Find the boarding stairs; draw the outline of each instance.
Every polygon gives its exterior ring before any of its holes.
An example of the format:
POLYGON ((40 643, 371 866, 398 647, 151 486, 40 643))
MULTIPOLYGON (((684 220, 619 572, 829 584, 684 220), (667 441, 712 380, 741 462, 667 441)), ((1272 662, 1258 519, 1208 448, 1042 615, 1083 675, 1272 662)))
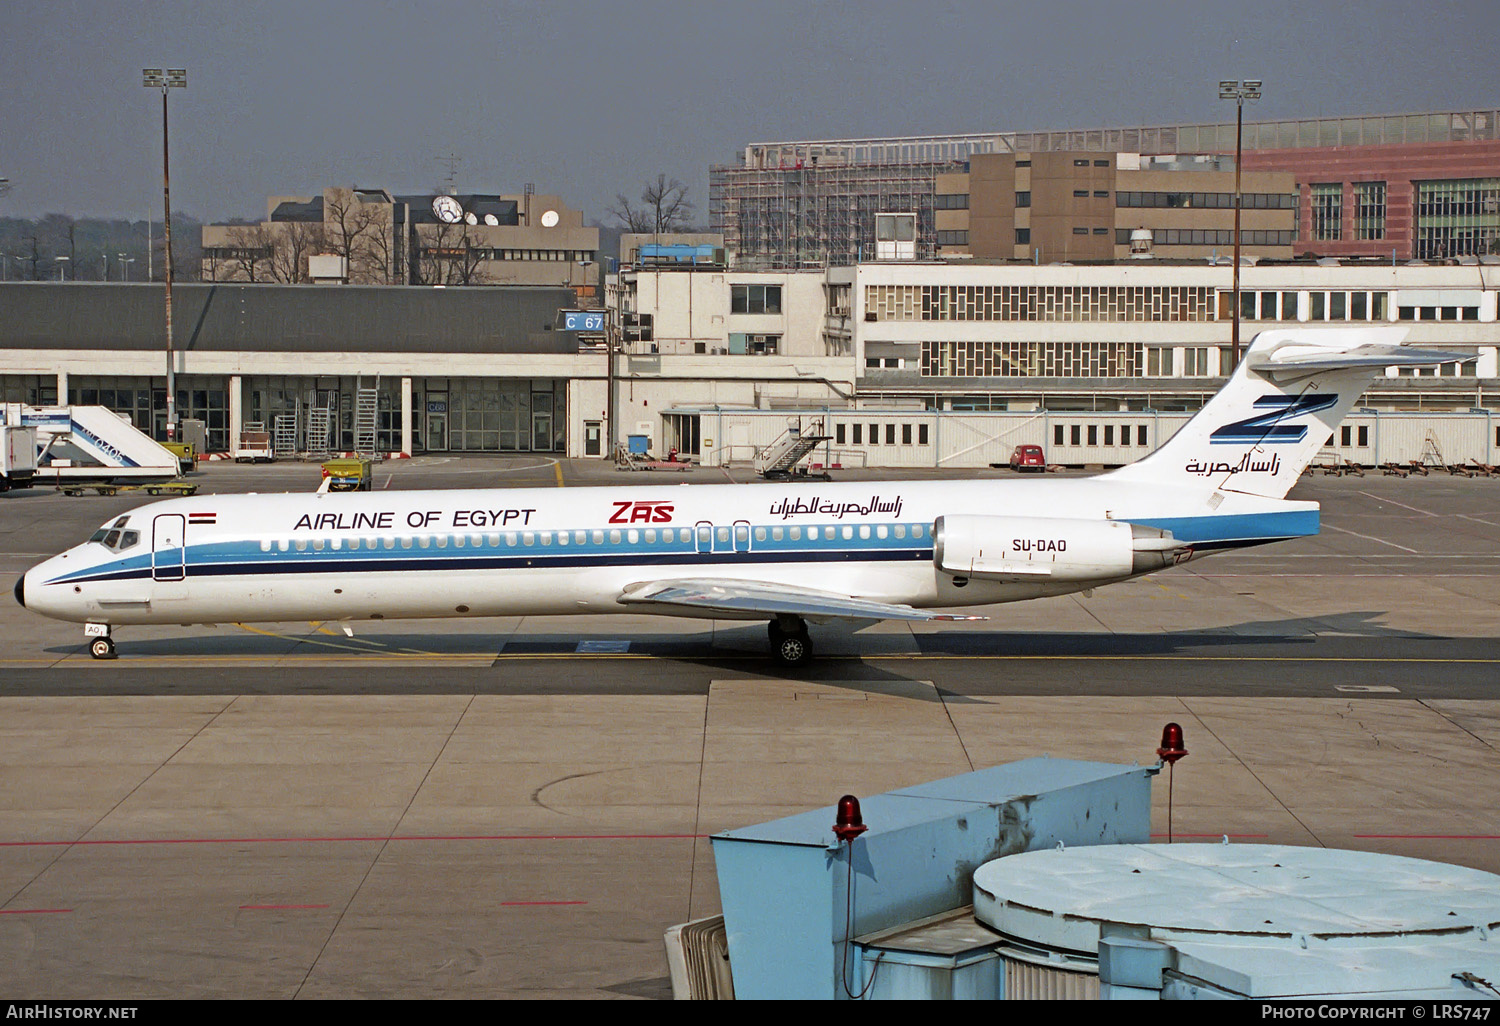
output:
POLYGON ((798 464, 819 445, 830 440, 831 436, 823 433, 823 418, 809 418, 805 426, 802 418, 789 418, 787 430, 780 437, 756 453, 754 465, 757 474, 769 480, 785 480, 795 475, 806 475, 806 468, 798 469, 798 464))
POLYGON ((278 458, 290 458, 295 457, 297 450, 297 414, 277 414, 273 420, 273 430, 272 441, 274 454, 278 458))
POLYGON ((128 418, 101 405, 83 405, 36 407, 9 402, 0 407, 0 423, 34 429, 38 448, 35 481, 62 484, 66 482, 164 482, 181 475, 179 457, 136 428, 128 418))
POLYGON ((326 460, 332 455, 331 438, 334 424, 335 410, 330 399, 330 405, 309 409, 306 445, 306 456, 312 460, 326 460))
POLYGON ((381 454, 377 452, 377 436, 379 391, 378 386, 370 388, 360 387, 356 390, 354 417, 354 443, 356 455, 369 458, 379 458, 381 454))

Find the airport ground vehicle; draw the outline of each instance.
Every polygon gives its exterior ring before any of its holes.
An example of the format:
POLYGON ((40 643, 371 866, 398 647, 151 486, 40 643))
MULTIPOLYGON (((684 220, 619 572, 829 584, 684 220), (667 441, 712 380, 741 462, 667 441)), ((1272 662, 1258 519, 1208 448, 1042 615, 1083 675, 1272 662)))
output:
POLYGON ((275 462, 276 455, 272 442, 270 432, 261 427, 246 426, 241 432, 238 445, 231 451, 231 456, 238 462, 275 462))
POLYGON ((27 488, 32 485, 37 465, 37 437, 34 428, 13 425, 0 425, 0 492, 16 488, 27 488))
POLYGON ((325 461, 322 465, 322 475, 328 482, 328 491, 370 491, 372 487, 372 460, 356 458, 341 458, 325 461))
POLYGON ((185 474, 189 473, 196 469, 197 450, 193 442, 173 442, 169 441, 159 443, 169 451, 177 455, 179 461, 180 473, 185 474))

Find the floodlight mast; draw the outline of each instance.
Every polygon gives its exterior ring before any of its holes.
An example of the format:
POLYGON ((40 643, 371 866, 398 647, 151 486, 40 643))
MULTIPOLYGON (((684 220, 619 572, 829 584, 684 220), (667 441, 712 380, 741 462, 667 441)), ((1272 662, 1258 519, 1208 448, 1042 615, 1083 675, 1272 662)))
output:
POLYGON ((1243 103, 1247 100, 1257 100, 1261 98, 1262 80, 1220 80, 1219 85, 1219 99, 1235 99, 1237 107, 1236 130, 1234 222, 1233 229, 1233 301, 1231 351, 1233 367, 1238 367, 1241 358, 1240 339, 1240 258, 1241 236, 1241 178, 1243 103))
POLYGON ((173 263, 170 221, 169 155, 168 138, 168 89, 173 88, 185 88, 187 84, 186 69, 149 69, 143 69, 143 86, 147 88, 159 88, 162 96, 164 219, 166 389, 166 433, 168 442, 175 440, 177 424, 175 397, 175 376, 172 329, 172 305, 173 263))

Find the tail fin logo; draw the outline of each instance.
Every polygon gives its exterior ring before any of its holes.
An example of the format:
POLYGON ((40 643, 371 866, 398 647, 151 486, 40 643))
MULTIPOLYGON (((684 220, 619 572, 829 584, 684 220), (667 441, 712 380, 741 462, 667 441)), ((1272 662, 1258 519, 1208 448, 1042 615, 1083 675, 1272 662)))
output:
POLYGON ((1339 402, 1338 394, 1307 394, 1295 396, 1272 394, 1256 400, 1253 406, 1266 412, 1216 428, 1210 435, 1210 444, 1298 443, 1306 437, 1307 427, 1301 424, 1289 424, 1285 421, 1331 408, 1339 402))

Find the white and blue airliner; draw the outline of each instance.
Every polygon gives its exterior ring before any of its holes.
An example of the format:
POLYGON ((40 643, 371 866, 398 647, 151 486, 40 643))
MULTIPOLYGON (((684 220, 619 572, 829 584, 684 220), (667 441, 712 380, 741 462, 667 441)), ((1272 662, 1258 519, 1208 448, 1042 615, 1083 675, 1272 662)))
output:
POLYGON ((1138 462, 1098 476, 1066 479, 671 486, 647 485, 578 489, 508 489, 197 496, 154 502, 104 523, 89 540, 30 569, 14 586, 18 602, 42 615, 83 624, 95 658, 114 658, 113 628, 134 625, 312 620, 342 623, 388 619, 639 612, 703 618, 767 620, 773 655, 795 666, 813 655, 807 624, 832 619, 983 620, 946 611, 1095 589, 1221 550, 1313 535, 1320 529, 1318 504, 1285 499, 1292 485, 1380 369, 1471 359, 1472 355, 1404 346, 1402 328, 1273 330, 1259 334, 1226 386, 1166 444, 1138 462))

